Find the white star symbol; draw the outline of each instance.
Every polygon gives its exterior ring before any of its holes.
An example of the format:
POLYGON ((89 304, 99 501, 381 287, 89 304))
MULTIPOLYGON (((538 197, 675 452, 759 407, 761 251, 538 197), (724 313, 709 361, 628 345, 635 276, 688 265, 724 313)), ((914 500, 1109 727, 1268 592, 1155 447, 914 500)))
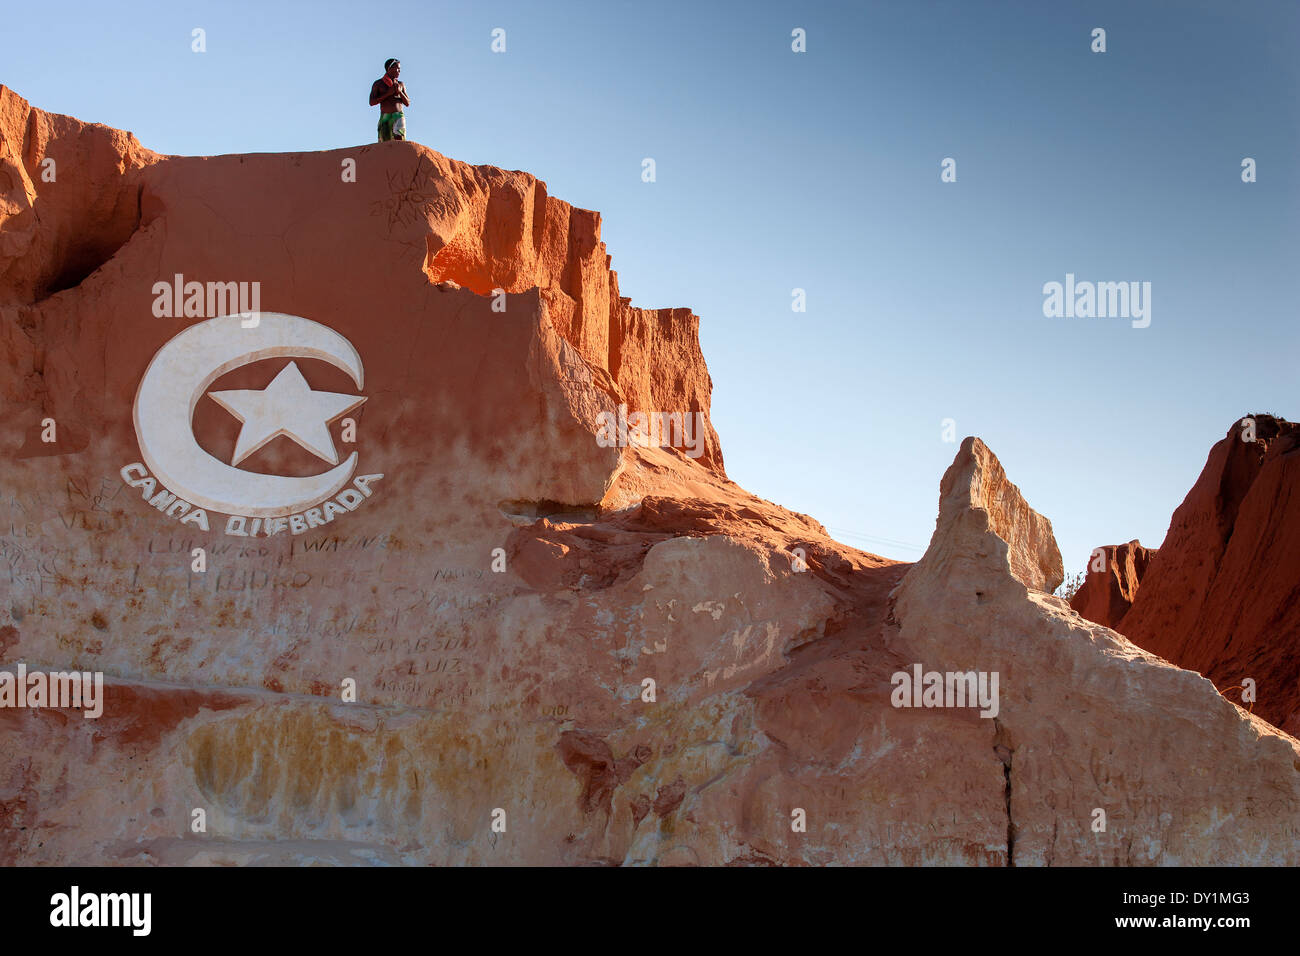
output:
POLYGON ((333 465, 338 463, 338 456, 328 428, 329 422, 366 401, 367 397, 312 390, 303 377, 295 362, 291 362, 262 390, 231 390, 208 393, 211 398, 237 418, 242 424, 231 464, 235 465, 277 437, 286 436, 310 452, 333 465))

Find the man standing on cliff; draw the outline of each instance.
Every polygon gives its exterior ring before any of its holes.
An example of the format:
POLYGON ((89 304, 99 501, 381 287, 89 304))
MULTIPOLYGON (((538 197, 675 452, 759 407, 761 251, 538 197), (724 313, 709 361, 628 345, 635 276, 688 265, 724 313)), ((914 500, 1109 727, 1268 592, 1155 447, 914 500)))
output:
POLYGON ((403 84, 397 80, 400 74, 400 61, 391 57, 385 63, 385 74, 373 83, 369 101, 371 106, 380 105, 381 113, 378 125, 378 137, 380 142, 392 140, 406 140, 406 134, 403 107, 411 105, 403 84))

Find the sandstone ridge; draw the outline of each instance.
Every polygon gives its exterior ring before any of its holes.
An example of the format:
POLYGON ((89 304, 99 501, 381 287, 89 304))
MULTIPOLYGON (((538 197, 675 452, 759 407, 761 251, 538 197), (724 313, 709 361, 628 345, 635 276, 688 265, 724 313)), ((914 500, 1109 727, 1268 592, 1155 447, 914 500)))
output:
MULTIPOLYGON (((595 215, 552 198, 534 176, 455 162, 415 143, 377 144, 321 153, 172 158, 147 151, 128 134, 43 112, 0 87, 0 392, 10 409, 0 473, 0 670, 85 670, 106 674, 102 718, 57 708, 0 708, 0 863, 105 865, 328 864, 478 865, 1137 864, 1300 863, 1290 822, 1300 810, 1300 744, 1217 694, 1209 681, 1157 658, 1051 596, 1063 573, 1050 522, 1034 511, 984 443, 969 437, 942 481, 935 535, 915 566, 842 546, 816 521, 753 496, 726 478, 716 432, 706 425, 698 456, 673 445, 601 444, 597 417, 624 409, 708 414, 712 386, 688 309, 636 310, 619 295, 595 215), (312 390, 364 393, 353 444, 332 424, 332 441, 359 456, 371 495, 306 529, 239 536, 215 513, 208 531, 183 521, 124 467, 141 460, 132 404, 158 350, 205 317, 155 314, 157 282, 259 281, 262 310, 311 319, 347 338, 364 364, 364 385, 311 355, 295 359, 312 390), (997 675, 996 715, 966 707, 893 706, 897 677, 913 669, 997 675), (356 182, 340 180, 341 162, 356 159, 356 182), (59 423, 56 441, 42 440, 45 418, 59 423), (206 831, 192 830, 193 809, 205 809, 206 831)), ((230 462, 241 423, 200 395, 188 422, 205 455, 230 462)), ((320 464, 282 435, 240 464, 254 474, 309 477, 320 464)), ((223 372, 212 389, 263 390, 289 361, 281 354, 223 372)))

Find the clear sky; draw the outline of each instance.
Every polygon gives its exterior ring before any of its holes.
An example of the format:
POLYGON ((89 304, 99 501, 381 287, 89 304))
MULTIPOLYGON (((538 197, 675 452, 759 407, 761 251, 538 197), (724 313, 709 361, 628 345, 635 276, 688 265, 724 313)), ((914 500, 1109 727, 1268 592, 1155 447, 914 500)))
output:
POLYGON ((175 154, 324 150, 373 141, 377 116, 366 96, 386 57, 400 57, 409 94, 408 136, 457 159, 536 173, 555 196, 600 212, 623 293, 642 307, 690 306, 701 318, 702 345, 715 383, 713 413, 730 476, 750 491, 821 520, 844 542, 902 560, 918 558, 933 530, 940 478, 957 448, 941 439, 942 419, 986 440, 1034 507, 1052 519, 1068 570, 1081 570, 1091 547, 1133 539, 1157 545, 1215 441, 1249 411, 1300 417, 1297 304, 1300 251, 1300 7, 1293 0, 1066 2, 752 2, 584 0, 580 2, 117 3, 8 4, 1 80, 39 107, 133 131, 148 148, 175 154), (1138 330, 1122 318, 1044 318, 1043 286, 1070 273, 1082 280, 1151 282, 1151 326, 1138 330), (1242 158, 1256 159, 1258 182, 1241 182, 1242 158), (956 159, 957 182, 940 182, 943 158, 956 159), (1106 53, 1091 53, 1093 28, 1106 29, 1106 53), (206 53, 191 52, 193 28, 206 30, 206 53), (506 52, 491 52, 492 29, 506 30, 506 52), (792 29, 806 30, 806 53, 792 52, 792 29), (792 289, 805 289, 807 312, 792 312, 792 289), (655 159, 657 181, 641 181, 643 158, 655 159))

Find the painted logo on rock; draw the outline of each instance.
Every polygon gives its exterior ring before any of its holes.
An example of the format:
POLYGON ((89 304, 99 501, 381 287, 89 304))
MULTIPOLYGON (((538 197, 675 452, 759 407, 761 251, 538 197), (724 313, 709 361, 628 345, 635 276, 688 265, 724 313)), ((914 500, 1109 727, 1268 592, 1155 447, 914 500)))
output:
POLYGON ((264 312, 257 327, 243 327, 237 314, 193 324, 167 342, 153 357, 138 387, 134 405, 134 423, 142 460, 120 469, 124 482, 139 490, 144 500, 167 516, 209 531, 209 512, 228 514, 224 532, 237 536, 273 535, 286 530, 295 535, 330 522, 365 502, 382 473, 357 475, 358 453, 354 451, 341 463, 328 424, 367 401, 364 396, 312 390, 293 360, 263 389, 206 391, 218 378, 237 368, 269 358, 305 358, 326 362, 345 372, 361 391, 364 371, 358 353, 346 338, 324 325, 298 316, 264 312), (317 475, 298 477, 251 472, 235 466, 259 449, 283 435, 333 467, 317 475), (231 462, 224 462, 201 447, 193 432, 194 411, 205 394, 240 422, 240 430, 231 462))

